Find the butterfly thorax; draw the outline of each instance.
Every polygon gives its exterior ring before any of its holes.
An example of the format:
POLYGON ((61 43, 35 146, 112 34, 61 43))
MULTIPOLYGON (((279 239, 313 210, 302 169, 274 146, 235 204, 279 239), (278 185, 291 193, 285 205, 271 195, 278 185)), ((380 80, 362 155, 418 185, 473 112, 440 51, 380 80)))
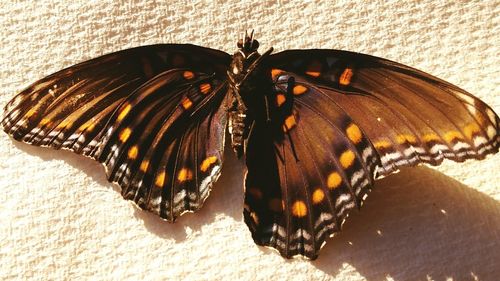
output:
POLYGON ((228 101, 229 129, 232 147, 238 157, 242 156, 244 152, 245 142, 249 135, 252 125, 255 121, 259 122, 268 117, 267 110, 266 101, 264 93, 269 92, 272 87, 271 78, 267 77, 269 72, 262 63, 263 56, 257 52, 259 44, 256 40, 247 36, 244 42, 241 39, 238 43, 239 50, 232 56, 232 61, 227 72, 229 84, 230 92, 228 101))

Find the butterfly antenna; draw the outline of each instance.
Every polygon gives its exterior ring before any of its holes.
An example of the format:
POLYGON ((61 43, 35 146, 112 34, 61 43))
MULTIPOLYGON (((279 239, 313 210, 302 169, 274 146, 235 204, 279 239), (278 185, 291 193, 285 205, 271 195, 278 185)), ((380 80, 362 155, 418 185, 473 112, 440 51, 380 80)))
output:
POLYGON ((253 45, 254 37, 254 29, 252 29, 250 37, 252 39, 250 40, 253 45))

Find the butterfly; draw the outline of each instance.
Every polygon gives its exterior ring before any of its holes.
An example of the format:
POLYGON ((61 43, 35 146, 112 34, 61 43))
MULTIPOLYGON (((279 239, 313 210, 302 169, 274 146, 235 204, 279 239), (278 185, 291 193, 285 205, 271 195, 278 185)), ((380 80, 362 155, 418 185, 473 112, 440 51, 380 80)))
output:
POLYGON ((351 210, 361 207, 375 179, 396 172, 402 167, 425 163, 438 166, 445 158, 460 162, 469 159, 480 159, 498 151, 500 145, 499 118, 488 105, 462 89, 416 69, 378 57, 346 51, 321 49, 289 50, 273 54, 272 47, 260 55, 253 33, 238 40, 236 52, 232 55, 216 50, 188 44, 164 44, 139 47, 108 54, 67 68, 39 80, 15 96, 6 106, 2 123, 4 131, 16 140, 34 145, 69 150, 96 160, 104 165, 108 180, 119 185, 124 198, 170 222, 186 212, 193 212, 200 209, 221 172, 227 129, 231 147, 239 158, 244 158, 246 163, 244 219, 256 244, 275 248, 285 258, 301 255, 314 260, 328 237, 337 233, 351 210))

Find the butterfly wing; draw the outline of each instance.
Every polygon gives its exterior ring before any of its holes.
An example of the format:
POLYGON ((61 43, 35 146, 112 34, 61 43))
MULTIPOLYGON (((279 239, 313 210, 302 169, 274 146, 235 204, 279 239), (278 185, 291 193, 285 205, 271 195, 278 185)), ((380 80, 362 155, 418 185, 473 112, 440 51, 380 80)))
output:
POLYGON ((361 205, 375 177, 389 174, 404 166, 411 166, 420 163, 439 164, 445 157, 459 162, 469 158, 481 159, 499 148, 498 117, 487 105, 461 89, 427 74, 393 62, 364 55, 340 51, 309 50, 305 51, 288 51, 271 56, 269 62, 275 85, 274 91, 268 98, 274 106, 270 125, 255 126, 248 142, 245 206, 245 220, 257 244, 275 248, 285 257, 300 255, 315 259, 326 238, 339 230, 350 210, 361 205))
POLYGON ((153 212, 168 220, 172 221, 184 212, 198 210, 206 198, 211 185, 217 179, 222 162, 222 154, 226 121, 225 110, 222 104, 227 87, 223 80, 226 66, 231 58, 225 53, 191 45, 153 45, 118 52, 76 65, 44 78, 26 89, 8 103, 3 121, 4 130, 15 139, 35 145, 69 149, 77 153, 92 157, 105 165, 108 179, 121 185, 123 197, 134 201, 142 208, 153 212))
POLYGON ((320 91, 294 94, 304 90, 303 86, 293 81, 293 75, 289 73, 281 73, 277 78, 274 96, 270 103, 273 109, 270 124, 256 124, 249 139, 247 150, 247 168, 245 206, 245 219, 257 244, 276 248, 285 258, 302 255, 312 259, 316 258, 327 237, 339 230, 350 209, 362 204, 361 200, 369 189, 378 158, 371 143, 352 118, 343 110, 329 100, 328 96, 320 91))
POLYGON ((381 159, 381 164, 376 174, 382 176, 396 171, 401 167, 425 163, 437 165, 445 158, 460 162, 470 158, 481 159, 489 154, 497 152, 500 142, 498 117, 490 107, 480 100, 464 90, 423 72, 392 61, 357 53, 335 50, 295 50, 279 53, 271 57, 271 65, 276 68, 292 72, 303 80, 303 85, 306 89, 315 87, 327 94, 331 100, 345 111, 363 130, 374 146, 381 159))

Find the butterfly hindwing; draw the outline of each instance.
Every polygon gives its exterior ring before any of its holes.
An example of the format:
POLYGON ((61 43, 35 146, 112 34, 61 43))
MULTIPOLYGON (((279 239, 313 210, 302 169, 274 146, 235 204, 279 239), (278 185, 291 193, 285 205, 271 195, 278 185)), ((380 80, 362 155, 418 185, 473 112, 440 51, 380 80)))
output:
POLYGON ((439 164, 445 158, 460 162, 471 158, 480 159, 499 150, 500 140, 499 118, 485 103, 458 87, 418 70, 384 59, 362 54, 336 50, 298 50, 279 53, 270 58, 272 67, 292 72, 303 81, 304 87, 315 87, 330 97, 330 103, 338 105, 362 128, 380 156, 381 164, 378 170, 378 175, 386 175, 398 170, 401 166, 412 166, 420 163, 439 164))
POLYGON ((98 158, 106 167, 108 178, 111 182, 116 182, 121 186, 124 197, 137 202, 140 207, 151 211, 168 220, 172 221, 184 212, 197 210, 206 198, 212 184, 219 176, 223 155, 224 129, 226 125, 226 109, 222 106, 227 88, 225 83, 205 74, 180 69, 165 72, 152 79, 129 96, 112 116, 98 152, 98 158))
POLYGON ((105 165, 109 181, 119 183, 125 198, 135 201, 141 208, 151 211, 170 221, 185 212, 198 210, 208 195, 211 186, 219 175, 222 162, 226 111, 222 103, 227 89, 224 74, 231 57, 227 53, 190 45, 153 45, 117 52, 73 66, 40 80, 19 94, 7 104, 3 121, 4 130, 14 138, 35 145, 69 149, 77 153, 92 157, 105 165))
POLYGON ((259 244, 274 247, 284 256, 291 257, 299 254, 314 259, 327 237, 338 231, 350 210, 362 204, 362 199, 370 188, 373 174, 378 158, 373 147, 357 124, 340 108, 331 103, 328 97, 322 93, 306 87, 294 80, 293 74, 281 73, 276 76, 275 92, 269 98, 273 101, 271 121, 271 125, 256 124, 248 143, 247 158, 248 173, 246 180, 245 219, 251 230, 255 241, 259 244))

